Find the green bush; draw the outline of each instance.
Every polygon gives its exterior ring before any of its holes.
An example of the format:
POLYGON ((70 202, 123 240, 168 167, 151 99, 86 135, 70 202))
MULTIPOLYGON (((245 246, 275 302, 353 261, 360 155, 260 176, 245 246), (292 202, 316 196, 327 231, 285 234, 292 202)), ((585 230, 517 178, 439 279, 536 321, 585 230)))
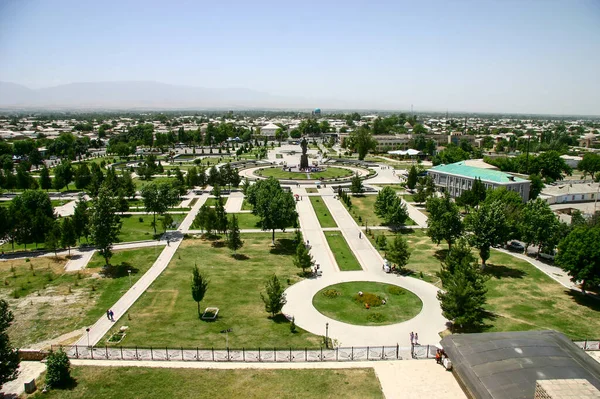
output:
POLYGON ((71 366, 67 354, 61 349, 55 352, 51 351, 46 360, 47 371, 46 374, 46 384, 52 388, 62 388, 67 386, 73 381, 70 374, 71 370, 71 366))
POLYGON ((362 296, 357 294, 354 297, 355 301, 361 304, 369 304, 370 307, 377 307, 383 305, 382 298, 381 298, 375 294, 366 292, 365 293, 364 291, 362 296))
POLYGON ((392 286, 388 288, 388 292, 393 295, 401 295, 405 294, 405 290, 397 286, 392 286))
POLYGON ((324 290, 323 294, 325 297, 330 298, 335 298, 341 295, 341 292, 337 290, 333 289, 329 289, 325 291, 324 290))
POLYGON ((370 313, 367 317, 367 320, 371 322, 379 323, 384 322, 386 318, 385 317, 383 314, 376 312, 372 312, 374 313, 370 313))

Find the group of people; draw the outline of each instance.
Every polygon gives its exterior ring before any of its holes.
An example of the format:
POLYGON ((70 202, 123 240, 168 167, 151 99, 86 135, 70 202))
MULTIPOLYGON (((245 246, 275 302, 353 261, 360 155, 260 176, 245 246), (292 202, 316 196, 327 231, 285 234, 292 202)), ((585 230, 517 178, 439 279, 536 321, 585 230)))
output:
POLYGON ((435 360, 436 358, 436 363, 441 364, 443 364, 443 360, 448 357, 444 349, 437 349, 436 351, 435 360))
POLYGON ((113 322, 115 321, 114 318, 114 312, 110 309, 106 311, 107 318, 111 321, 113 322))
POLYGON ((418 345, 418 333, 412 332, 410 332, 410 336, 411 346, 418 345))

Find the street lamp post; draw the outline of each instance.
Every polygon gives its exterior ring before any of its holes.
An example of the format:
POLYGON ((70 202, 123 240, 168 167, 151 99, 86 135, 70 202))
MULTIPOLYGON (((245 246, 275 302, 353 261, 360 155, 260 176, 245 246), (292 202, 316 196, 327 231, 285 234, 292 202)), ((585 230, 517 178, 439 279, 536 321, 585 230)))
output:
POLYGON ((132 270, 130 269, 128 269, 128 273, 129 277, 130 287, 132 287, 132 281, 131 276, 132 270))
POLYGON ((88 349, 90 346, 90 338, 89 336, 90 328, 86 328, 87 337, 88 349))
POLYGON ((326 347, 328 348, 329 343, 328 336, 328 324, 330 323, 326 322, 326 347))

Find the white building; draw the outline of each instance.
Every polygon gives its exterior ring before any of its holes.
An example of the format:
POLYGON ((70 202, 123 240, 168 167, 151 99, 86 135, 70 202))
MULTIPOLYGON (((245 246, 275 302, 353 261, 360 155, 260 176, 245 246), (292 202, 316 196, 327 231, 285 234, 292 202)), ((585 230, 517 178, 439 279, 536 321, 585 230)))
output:
POLYGON ((265 136, 274 137, 276 133, 277 129, 281 128, 280 127, 272 123, 270 123, 263 127, 261 127, 261 135, 265 136))

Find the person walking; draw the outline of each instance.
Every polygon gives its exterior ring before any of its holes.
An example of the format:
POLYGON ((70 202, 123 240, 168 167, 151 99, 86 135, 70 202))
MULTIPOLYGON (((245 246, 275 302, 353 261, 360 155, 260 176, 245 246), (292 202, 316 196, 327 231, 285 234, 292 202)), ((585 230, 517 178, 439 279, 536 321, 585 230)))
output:
POLYGON ((106 313, 108 319, 110 320, 111 318, 110 314, 110 310, 107 310, 106 313))
POLYGON ((362 232, 359 232, 359 239, 362 239, 362 232))
POLYGON ((111 309, 109 312, 109 319, 114 322, 114 313, 111 309))
POLYGON ((414 342, 415 340, 415 345, 418 345, 418 333, 415 333, 414 342))
POLYGON ((414 343, 414 332, 411 331, 410 334, 410 340, 412 346, 414 343))

